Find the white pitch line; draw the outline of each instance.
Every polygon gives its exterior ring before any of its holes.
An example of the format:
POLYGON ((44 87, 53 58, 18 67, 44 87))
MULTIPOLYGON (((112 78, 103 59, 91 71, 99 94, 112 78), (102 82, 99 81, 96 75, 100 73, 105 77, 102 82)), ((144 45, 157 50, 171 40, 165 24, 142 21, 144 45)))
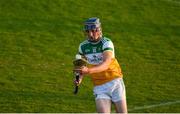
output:
POLYGON ((180 103, 180 100, 177 100, 179 101, 168 102, 157 104, 145 106, 138 107, 132 108, 134 109, 130 109, 127 111, 132 111, 144 109, 148 109, 157 107, 171 105, 180 103))

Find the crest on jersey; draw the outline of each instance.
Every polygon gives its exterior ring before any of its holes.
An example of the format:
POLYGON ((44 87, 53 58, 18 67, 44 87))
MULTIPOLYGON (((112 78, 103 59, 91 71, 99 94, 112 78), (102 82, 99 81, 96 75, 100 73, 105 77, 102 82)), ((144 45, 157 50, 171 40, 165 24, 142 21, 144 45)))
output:
POLYGON ((94 47, 93 48, 93 53, 96 53, 96 49, 98 48, 94 47))

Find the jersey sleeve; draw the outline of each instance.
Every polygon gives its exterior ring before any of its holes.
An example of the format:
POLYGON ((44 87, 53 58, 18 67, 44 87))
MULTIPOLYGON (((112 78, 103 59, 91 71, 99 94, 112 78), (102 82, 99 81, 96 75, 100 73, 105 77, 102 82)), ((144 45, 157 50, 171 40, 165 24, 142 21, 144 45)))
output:
POLYGON ((114 51, 114 46, 112 42, 113 41, 106 41, 103 45, 103 51, 108 51, 106 50, 110 51, 114 51))
POLYGON ((81 46, 81 45, 80 43, 78 51, 80 55, 81 54, 82 55, 83 54, 81 46))

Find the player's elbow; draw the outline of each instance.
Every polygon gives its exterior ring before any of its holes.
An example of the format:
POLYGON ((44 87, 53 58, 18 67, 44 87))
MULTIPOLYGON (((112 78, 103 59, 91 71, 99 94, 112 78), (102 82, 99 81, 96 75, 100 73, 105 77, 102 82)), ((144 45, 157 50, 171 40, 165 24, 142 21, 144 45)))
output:
POLYGON ((106 61, 104 65, 102 66, 104 66, 103 69, 103 70, 107 70, 108 69, 111 62, 112 61, 106 61))

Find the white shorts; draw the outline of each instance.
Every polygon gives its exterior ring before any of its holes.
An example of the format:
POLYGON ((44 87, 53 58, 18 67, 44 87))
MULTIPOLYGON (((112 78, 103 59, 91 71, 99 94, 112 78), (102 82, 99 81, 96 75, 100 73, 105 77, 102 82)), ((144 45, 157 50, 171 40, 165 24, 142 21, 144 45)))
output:
POLYGON ((111 81, 101 85, 97 86, 95 86, 93 91, 94 91, 95 98, 96 100, 99 99, 108 99, 112 101, 112 102, 116 102, 126 98, 126 95, 125 86, 122 78, 118 78, 116 79, 115 79, 111 81))

